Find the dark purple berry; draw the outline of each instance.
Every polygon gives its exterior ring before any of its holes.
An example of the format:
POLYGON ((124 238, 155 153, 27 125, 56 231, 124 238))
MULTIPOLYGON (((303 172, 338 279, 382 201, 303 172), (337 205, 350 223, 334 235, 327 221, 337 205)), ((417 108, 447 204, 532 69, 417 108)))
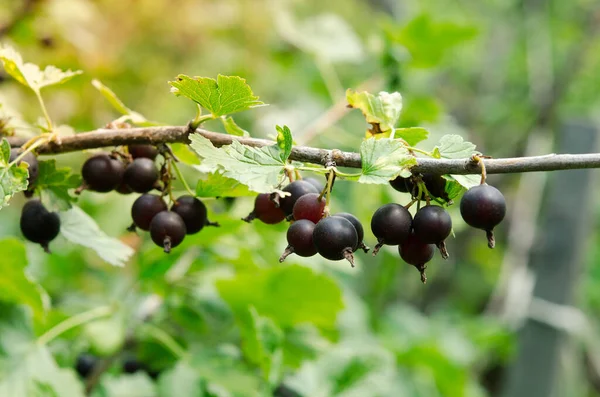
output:
POLYGON ((390 203, 383 206, 376 210, 371 220, 371 229, 373 233, 378 240, 378 242, 373 251, 373 255, 377 254, 380 248, 384 245, 396 245, 400 244, 407 239, 410 234, 412 226, 412 217, 409 211, 404 207, 398 204, 390 203))
POLYGON ((450 216, 446 210, 438 206, 429 205, 422 208, 416 213, 412 223, 414 232, 418 239, 428 244, 435 244, 439 248, 443 258, 448 259, 448 254, 446 250, 444 241, 450 234, 452 230, 452 221, 450 216))
POLYGON ((159 174, 158 170, 153 160, 146 158, 137 158, 126 167, 123 178, 126 184, 134 191, 140 193, 146 193, 154 188, 158 182, 159 174))
MULTIPOLYGON (((16 164, 19 165, 24 162, 28 164, 28 174, 29 172, 28 180, 28 184, 29 188, 37 179, 39 174, 39 166, 37 158, 32 152, 29 152, 16 164)), ((15 160, 21 154, 21 150, 18 148, 13 148, 10 153, 10 157, 9 161, 11 162, 15 160)))
POLYGON ((357 233, 357 239, 358 243, 354 250, 355 251, 361 248, 366 254, 370 248, 365 245, 363 240, 364 238, 364 229, 359 219, 352 214, 344 212, 345 213, 337 213, 332 216, 340 217, 344 218, 351 222, 355 229, 357 233))
POLYGON ((306 219, 316 224, 320 221, 324 214, 326 203, 326 201, 324 197, 319 198, 319 193, 310 193, 302 196, 295 202, 293 209, 293 218, 296 220, 306 219))
POLYGON ((153 160, 158 156, 158 150, 155 146, 146 144, 134 144, 128 146, 128 150, 130 154, 134 159, 139 158, 147 158, 153 160))
POLYGON ((151 194, 143 194, 134 201, 131 211, 132 218, 135 226, 143 230, 148 231, 152 220, 154 216, 163 211, 167 211, 167 206, 163 199, 159 196, 151 194))
POLYGON ((422 179, 428 192, 435 198, 441 198, 449 203, 450 199, 445 189, 446 183, 446 179, 440 175, 434 174, 423 174, 422 179))
POLYGON ((124 360, 122 367, 124 373, 132 374, 145 369, 145 366, 136 359, 132 357, 129 357, 124 360))
POLYGON ((267 193, 261 193, 256 197, 253 211, 245 218, 242 219, 248 223, 257 218, 264 223, 269 224, 276 224, 284 220, 286 216, 281 208, 278 207, 271 199, 271 194, 267 193))
POLYGON ((310 183, 303 180, 297 180, 285 186, 282 190, 286 192, 290 193, 290 195, 283 197, 279 199, 280 207, 287 216, 292 214, 294 205, 299 198, 304 195, 310 193, 318 193, 317 188, 310 183))
POLYGON ((506 205, 505 198, 499 190, 492 186, 485 184, 473 187, 467 191, 461 199, 460 208, 462 217, 467 224, 475 228, 485 230, 488 238, 488 246, 492 249, 495 245, 493 230, 504 218, 506 213, 506 205))
POLYGON ((323 191, 325 187, 325 184, 316 178, 313 177, 303 178, 304 181, 309 183, 313 185, 317 190, 319 193, 323 191))
POLYGON ((26 239, 32 242, 40 244, 47 253, 50 253, 48 244, 57 237, 60 230, 60 219, 57 213, 48 211, 39 200, 31 200, 26 203, 22 210, 20 221, 20 227, 23 234, 26 239))
POLYGON ((95 368, 99 360, 94 356, 87 354, 82 354, 78 356, 75 366, 75 370, 83 379, 87 378, 91 375, 95 368))
POLYGON ((207 217, 207 210, 205 205, 198 199, 189 195, 185 195, 178 198, 174 203, 171 210, 181 216, 184 221, 186 226, 187 234, 194 234, 200 231, 205 226, 218 226, 218 224, 210 222, 207 217))
POLYGON ((155 244, 164 248, 164 252, 168 253, 182 242, 186 234, 186 228, 185 223, 179 215, 173 212, 167 211, 163 211, 155 215, 150 224, 150 235, 155 244))
POLYGON ((353 252, 358 243, 358 237, 356 229, 350 221, 342 217, 331 216, 323 219, 316 224, 313 234, 313 241, 319 254, 325 258, 331 260, 336 260, 347 259, 354 268, 354 261, 353 252))
POLYGON ((293 222, 288 229, 286 237, 287 237, 288 245, 284 252, 279 259, 280 263, 284 261, 286 257, 293 253, 303 257, 311 257, 317 253, 317 249, 313 241, 313 235, 315 224, 309 220, 303 219, 293 222))
POLYGON ((86 187, 91 190, 98 192, 108 192, 114 190, 121 184, 124 174, 124 166, 122 162, 106 154, 99 154, 90 158, 83 164, 82 171, 82 176, 86 187))
POLYGON ((402 259, 407 263, 416 267, 419 271, 421 275, 421 280, 424 284, 427 280, 425 272, 426 268, 426 263, 430 261, 433 257, 435 249, 435 245, 422 242, 416 235, 410 234, 408 238, 403 243, 399 245, 399 252, 402 259))
POLYGON ((389 181, 390 185, 396 190, 400 192, 407 193, 412 193, 414 186, 412 182, 410 177, 408 178, 404 178, 400 176, 399 176, 394 179, 389 181))

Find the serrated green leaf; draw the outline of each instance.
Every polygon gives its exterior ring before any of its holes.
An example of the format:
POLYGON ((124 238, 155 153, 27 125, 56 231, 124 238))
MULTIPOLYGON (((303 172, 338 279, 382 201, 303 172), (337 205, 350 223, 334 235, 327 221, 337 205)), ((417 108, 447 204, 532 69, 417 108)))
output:
POLYGON ((127 107, 122 100, 118 97, 116 93, 97 79, 93 79, 92 84, 107 100, 117 112, 121 113, 125 117, 120 119, 120 121, 133 123, 133 124, 144 127, 161 125, 162 123, 151 121, 141 114, 127 107))
POLYGON ((80 208, 76 206, 72 206, 68 211, 60 213, 61 225, 61 234, 67 239, 72 242, 92 249, 104 260, 114 266, 124 266, 125 264, 134 253, 133 249, 115 238, 107 236, 98 226, 95 221, 80 208))
POLYGON ((481 184, 481 175, 474 174, 472 175, 450 175, 455 181, 463 187, 467 189, 471 189, 470 188, 481 184))
POLYGON ((0 240, 0 248, 3 258, 0 262, 0 289, 0 301, 29 305, 37 317, 44 313, 44 307, 42 298, 40 294, 41 288, 29 278, 26 272, 26 268, 28 264, 25 247, 21 241, 14 239, 0 240))
POLYGON ((7 139, 3 139, 0 142, 0 209, 7 204, 14 194, 26 190, 28 186, 28 174, 27 165, 23 163, 19 167, 15 164, 9 166, 10 162, 10 145, 7 139))
POLYGON ((200 160, 194 151, 190 149, 190 148, 187 144, 179 143, 174 143, 169 145, 173 153, 177 158, 179 160, 183 163, 189 165, 196 165, 200 164, 200 160))
POLYGON ((203 170, 207 169, 213 172, 222 171, 224 176, 234 179, 247 186, 250 190, 261 193, 271 192, 283 181, 284 177, 283 171, 286 164, 281 159, 281 150, 276 144, 259 148, 245 146, 234 140, 232 144, 217 148, 213 145, 211 141, 198 134, 190 135, 191 147, 203 160, 201 166, 203 170))
POLYGON ((172 92, 179 96, 183 96, 194 101, 207 110, 216 118, 222 116, 265 105, 253 93, 250 87, 243 78, 236 76, 228 76, 218 75, 217 80, 206 77, 196 77, 192 78, 184 74, 177 76, 177 81, 170 81, 169 84, 173 87, 172 92))
POLYGON ((223 176, 221 173, 216 172, 208 175, 207 179, 200 179, 197 184, 196 189, 196 195, 199 197, 232 197, 253 196, 256 194, 249 191, 247 186, 244 185, 234 179, 223 176))
POLYGON ((425 140, 429 137, 429 133, 426 129, 419 127, 410 127, 406 128, 397 128, 395 131, 395 138, 400 138, 406 141, 410 146, 414 146, 420 142, 425 140))
POLYGON ((464 191, 464 187, 459 183, 451 176, 447 175, 442 176, 446 179, 445 190, 449 199, 452 200, 461 195, 464 191))
POLYGON ((60 168, 56 168, 56 160, 46 160, 44 161, 39 161, 39 175, 36 184, 36 189, 41 193, 45 203, 50 211, 66 211, 71 207, 71 203, 78 200, 69 194, 69 189, 74 189, 81 185, 81 177, 76 174, 72 174, 71 169, 67 167, 60 168))
POLYGON ((402 108, 402 97, 400 93, 396 92, 392 93, 382 92, 376 95, 371 94, 367 92, 359 92, 348 89, 346 94, 348 103, 350 107, 360 109, 365 117, 367 122, 373 126, 365 132, 367 138, 374 136, 381 137, 388 137, 399 119, 402 108))
POLYGON ((277 144, 281 150, 281 160, 285 162, 290 156, 293 144, 293 138, 290 130, 286 125, 282 126, 284 127, 276 126, 277 133, 277 144))
POLYGON ((416 159, 411 155, 403 144, 398 141, 389 139, 379 139, 371 138, 362 142, 360 150, 362 165, 362 172, 358 180, 359 183, 382 184, 386 184, 392 179, 399 175, 406 177, 410 175, 409 168, 417 163, 416 159))
POLYGON ((243 136, 245 137, 250 136, 249 132, 243 129, 237 125, 237 124, 231 116, 227 116, 229 117, 221 117, 221 120, 227 133, 232 135, 239 136, 243 136))
POLYGON ((9 46, 0 47, 0 60, 8 74, 24 85, 35 91, 39 91, 44 87, 52 85, 61 84, 84 72, 81 71, 72 71, 70 70, 64 71, 51 65, 46 67, 43 71, 37 65, 30 63, 24 63, 22 57, 17 51, 9 46))
POLYGON ((440 139, 440 143, 434 148, 434 156, 438 158, 457 159, 462 159, 469 158, 474 154, 478 154, 476 147, 473 143, 466 141, 459 135, 450 134, 452 135, 445 135, 440 139))

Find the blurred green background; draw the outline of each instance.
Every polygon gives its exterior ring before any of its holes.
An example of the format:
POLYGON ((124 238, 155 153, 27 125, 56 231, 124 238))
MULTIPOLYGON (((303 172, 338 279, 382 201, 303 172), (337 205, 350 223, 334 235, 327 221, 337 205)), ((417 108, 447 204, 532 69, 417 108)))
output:
MULTIPOLYGON (((599 336, 600 272, 594 189, 585 189, 585 197, 556 187, 551 201, 544 186, 553 184, 555 174, 490 175, 488 182, 504 191, 510 212, 496 233, 497 249, 488 250, 483 232, 465 228, 456 204, 450 208, 456 236, 447 242, 451 257, 445 262, 437 254, 428 269, 429 283, 422 285, 415 269, 401 262, 395 247, 385 247, 378 256, 358 255, 354 270, 347 263, 292 256, 282 265, 276 260, 285 247, 285 225, 248 224, 238 220, 252 210, 253 198, 207 200, 212 219, 222 224, 190 237, 170 255, 166 255, 146 237, 125 233, 134 196, 85 192, 78 201, 106 233, 133 245, 138 252, 125 268, 111 268, 91 251, 59 239, 52 243, 53 255, 22 241, 17 221, 24 198, 16 197, 0 216, 0 254, 14 255, 26 245, 29 276, 46 291, 51 308, 46 319, 35 319, 32 332, 38 335, 68 317, 105 305, 116 305, 114 314, 64 333, 48 346, 59 367, 72 368, 79 354, 90 353, 106 359, 107 370, 93 385, 93 396, 248 396, 359 397, 600 396, 599 336), (558 236, 573 252, 559 265, 571 275, 541 293, 535 282, 546 277, 542 251, 546 236, 558 236), (145 372, 123 373, 121 362, 133 356, 161 375, 155 380, 145 372), (532 297, 579 308, 554 307, 533 316, 528 308, 532 297), (563 193, 566 216, 549 219, 547 210, 561 203, 563 193), (564 233, 564 225, 575 220, 577 233, 564 233), (547 364, 550 372, 535 371, 547 364)), ((405 101, 400 126, 425 126, 432 134, 422 147, 431 149, 443 134, 456 133, 477 144, 480 151, 497 158, 561 152, 560 142, 579 139, 572 122, 592 128, 600 121, 600 5, 594 0, 389 1, 385 0, 0 0, 0 39, 18 49, 28 61, 85 71, 83 75, 44 93, 53 121, 83 131, 99 128, 119 116, 89 82, 95 78, 112 88, 129 107, 165 124, 182 125, 194 117, 194 104, 170 94, 167 82, 180 73, 199 76, 238 75, 245 78, 262 101, 271 105, 236 115, 237 123, 256 137, 274 136, 276 123, 289 125, 298 144, 357 151, 367 126, 360 112, 345 109, 345 88, 401 92, 405 101)), ((408 203, 409 197, 388 187, 339 181, 334 192, 332 210, 354 212, 367 228, 366 243, 375 244, 368 226, 373 212, 385 202, 408 203)), ((33 95, 0 71, 0 101, 3 114, 34 124, 41 115, 33 95)), ((22 363, 8 345, 28 333, 9 321, 16 306, 1 306, 0 383, 28 381, 26 374, 11 372, 12 359, 22 363)), ((56 156, 58 163, 78 170, 87 153, 56 156)), ((32 396, 53 396, 52 387, 40 385, 32 396)), ((191 181, 198 177, 191 168, 184 170, 191 181)), ((204 126, 222 132, 217 121, 204 126)), ((17 134, 28 136, 32 131, 17 128, 17 134)), ((590 185, 583 173, 581 186, 590 185)))

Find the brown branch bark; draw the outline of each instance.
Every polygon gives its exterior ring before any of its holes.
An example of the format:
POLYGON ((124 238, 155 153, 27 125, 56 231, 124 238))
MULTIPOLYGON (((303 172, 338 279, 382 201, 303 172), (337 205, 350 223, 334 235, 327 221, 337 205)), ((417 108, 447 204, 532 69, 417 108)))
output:
MULTIPOLYGON (((132 144, 189 143, 189 132, 187 126, 165 126, 159 127, 121 129, 103 129, 62 137, 60 142, 52 142, 41 146, 36 150, 40 154, 56 154, 96 148, 111 147, 132 144)), ((514 173, 592 168, 600 168, 600 152, 590 154, 552 154, 540 156, 513 158, 484 159, 487 174, 514 173)), ((324 165, 332 159, 341 167, 361 168, 361 158, 359 153, 302 146, 294 146, 289 159, 303 162, 324 165)), ((444 174, 480 174, 480 167, 469 159, 445 159, 417 158, 417 164, 412 168, 413 172, 444 174)), ((241 137, 199 129, 195 132, 208 139, 217 147, 231 144, 234 139, 242 144, 255 147, 260 147, 275 144, 271 140, 241 137)), ((8 141, 14 146, 19 146, 25 143, 25 139, 12 137, 8 141)))

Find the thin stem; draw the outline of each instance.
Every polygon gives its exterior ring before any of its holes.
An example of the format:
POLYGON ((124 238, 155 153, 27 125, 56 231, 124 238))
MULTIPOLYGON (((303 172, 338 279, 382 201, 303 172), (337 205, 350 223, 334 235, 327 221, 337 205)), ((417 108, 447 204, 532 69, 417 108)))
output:
POLYGON ((421 149, 409 146, 407 146, 406 149, 410 151, 411 151, 425 155, 429 157, 433 157, 432 153, 429 152, 421 149))
POLYGON ((52 122, 40 92, 39 90, 34 90, 34 92, 39 103, 42 111, 47 123, 47 129, 50 133, 53 129, 53 127, 52 122))
POLYGON ((73 316, 61 322, 43 334, 37 339, 37 343, 42 346, 47 344, 65 332, 69 330, 99 318, 108 316, 114 312, 115 308, 112 306, 101 306, 73 316))
POLYGON ((172 337, 167 333, 161 329, 154 325, 150 324, 143 324, 143 331, 154 338, 170 351, 176 357, 180 359, 187 357, 187 353, 185 349, 172 337))
POLYGON ((195 197, 196 193, 192 190, 183 176, 176 162, 172 160, 172 166, 177 176, 183 185, 185 189, 191 196, 195 197))

